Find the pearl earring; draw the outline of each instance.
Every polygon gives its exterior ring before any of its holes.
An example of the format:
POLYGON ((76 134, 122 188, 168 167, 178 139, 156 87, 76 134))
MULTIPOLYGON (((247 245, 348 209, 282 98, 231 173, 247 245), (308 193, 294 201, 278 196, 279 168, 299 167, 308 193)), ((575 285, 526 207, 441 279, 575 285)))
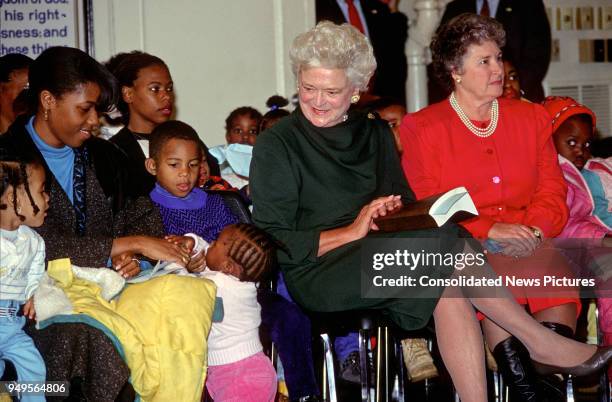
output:
POLYGON ((356 104, 360 99, 360 95, 356 94, 357 95, 353 95, 350 100, 352 104, 356 104))
POLYGON ((462 80, 461 80, 460 76, 459 78, 456 78, 455 80, 457 84, 460 84, 462 80))
POLYGON ((44 114, 43 116, 45 121, 48 121, 49 117, 49 110, 47 109, 44 110, 44 114))

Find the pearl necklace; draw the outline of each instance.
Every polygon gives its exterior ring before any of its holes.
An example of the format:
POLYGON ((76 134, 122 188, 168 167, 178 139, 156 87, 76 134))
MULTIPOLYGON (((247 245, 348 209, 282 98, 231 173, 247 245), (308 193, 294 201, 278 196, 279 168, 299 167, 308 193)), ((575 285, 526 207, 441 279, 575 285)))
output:
POLYGON ((475 126, 466 114, 462 109, 456 99, 454 91, 450 96, 449 100, 452 107, 457 114, 460 119, 467 128, 474 134, 479 137, 484 138, 491 136, 497 128, 498 119, 499 115, 499 108, 497 99, 493 100, 491 108, 491 116, 489 124, 486 128, 482 128, 475 126))

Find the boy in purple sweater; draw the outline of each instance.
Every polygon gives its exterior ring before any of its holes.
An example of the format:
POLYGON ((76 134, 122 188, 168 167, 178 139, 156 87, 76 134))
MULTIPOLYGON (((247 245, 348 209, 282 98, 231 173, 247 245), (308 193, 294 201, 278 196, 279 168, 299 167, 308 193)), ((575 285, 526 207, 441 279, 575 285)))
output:
POLYGON ((146 159, 145 164, 147 171, 156 177, 157 182, 150 194, 150 198, 160 211, 166 235, 182 235, 186 233, 193 233, 203 238, 209 243, 216 239, 223 227, 238 222, 223 201, 220 195, 205 192, 196 186, 198 180, 203 147, 201 141, 193 128, 181 121, 169 121, 159 125, 152 133, 149 148, 150 158, 146 159))
MULTIPOLYGON (((202 156, 202 142, 192 127, 180 121, 168 121, 157 126, 151 133, 149 148, 149 158, 144 162, 148 172, 157 177, 155 187, 150 194, 150 198, 160 211, 166 235, 176 235, 181 236, 187 233, 194 233, 210 243, 217 239, 223 228, 238 221, 225 204, 220 195, 204 191, 197 187, 202 156)), ((291 400, 302 401, 318 401, 318 392, 312 360, 310 322, 297 305, 276 294, 260 289, 257 297, 262 309, 262 326, 276 345, 285 370, 285 377, 289 390, 291 400)), ((205 252, 191 258, 186 268, 193 272, 202 271, 206 265, 205 252)))

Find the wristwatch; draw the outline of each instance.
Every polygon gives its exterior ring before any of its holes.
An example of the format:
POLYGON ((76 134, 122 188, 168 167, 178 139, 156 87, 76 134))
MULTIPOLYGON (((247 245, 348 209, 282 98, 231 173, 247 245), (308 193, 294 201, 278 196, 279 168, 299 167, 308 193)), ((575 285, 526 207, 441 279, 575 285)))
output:
POLYGON ((534 235, 540 242, 543 241, 543 233, 538 229, 534 227, 530 227, 531 230, 534 235))

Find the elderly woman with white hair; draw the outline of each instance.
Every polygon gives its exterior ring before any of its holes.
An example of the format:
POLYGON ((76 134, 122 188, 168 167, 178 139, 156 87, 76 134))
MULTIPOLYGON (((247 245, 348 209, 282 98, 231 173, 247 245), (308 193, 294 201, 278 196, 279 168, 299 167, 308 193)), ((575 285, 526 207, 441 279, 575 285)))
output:
MULTIPOLYGON (((371 46, 366 37, 350 26, 321 22, 311 30, 298 36, 294 41, 290 54, 298 85, 299 107, 290 115, 262 134, 255 145, 250 175, 255 223, 286 245, 288 252, 279 252, 279 263, 289 290, 296 302, 311 311, 331 312, 368 309, 378 310, 406 330, 418 329, 425 325, 433 313, 439 347, 462 401, 485 401, 487 396, 482 335, 474 311, 475 307, 520 339, 527 347, 541 372, 582 374, 603 368, 612 356, 612 349, 599 349, 564 338, 538 324, 510 297, 497 298, 442 297, 438 299, 410 298, 364 298, 361 293, 361 249, 367 238, 414 237, 446 237, 459 234, 456 226, 449 225, 437 230, 379 235, 374 219, 401 206, 401 202, 415 199, 402 172, 392 135, 386 122, 349 109, 365 88, 376 66, 371 46)), ((419 288, 408 290, 418 294, 419 288)))

